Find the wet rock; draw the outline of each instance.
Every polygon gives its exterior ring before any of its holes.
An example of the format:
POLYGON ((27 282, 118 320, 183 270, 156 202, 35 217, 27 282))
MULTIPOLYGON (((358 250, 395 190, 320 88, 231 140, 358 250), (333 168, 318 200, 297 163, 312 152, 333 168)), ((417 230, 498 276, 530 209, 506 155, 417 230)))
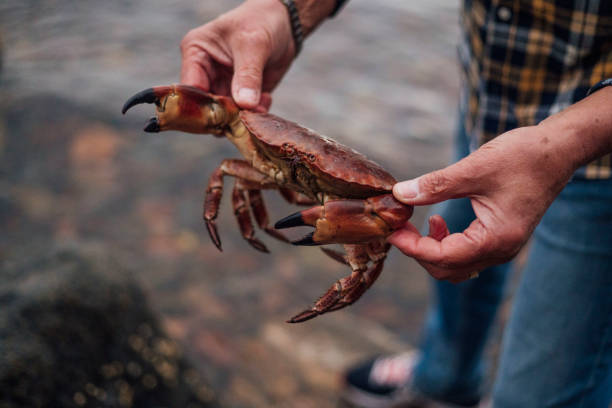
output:
POLYGON ((83 254, 73 250, 55 250, 39 256, 32 256, 31 251, 11 254, 13 259, 3 261, 0 265, 0 407, 217 407, 213 392, 194 369, 187 363, 178 345, 164 333, 157 319, 149 308, 144 294, 130 277, 130 273, 102 255, 83 254))

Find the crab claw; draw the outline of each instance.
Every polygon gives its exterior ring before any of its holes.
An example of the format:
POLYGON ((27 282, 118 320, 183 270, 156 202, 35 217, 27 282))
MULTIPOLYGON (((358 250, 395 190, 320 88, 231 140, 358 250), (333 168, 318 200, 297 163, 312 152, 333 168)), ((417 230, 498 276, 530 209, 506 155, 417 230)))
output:
POLYGON ((316 230, 298 241, 291 242, 295 245, 318 245, 335 243, 348 244, 358 244, 365 243, 377 238, 385 237, 403 226, 413 213, 413 207, 405 205, 394 199, 390 193, 361 200, 357 199, 333 200, 328 201, 323 205, 311 208, 291 215, 282 219, 275 224, 275 228, 280 229, 298 226, 314 226, 316 230))
POLYGON ((318 245, 318 243, 314 241, 313 237, 314 233, 312 232, 302 238, 298 240, 290 242, 294 245, 305 246, 311 246, 318 245))
POLYGON ((146 89, 136 94, 127 100, 122 109, 123 114, 136 105, 146 103, 156 105, 156 115, 145 124, 144 132, 158 132, 168 130, 177 130, 190 133, 197 133, 223 135, 238 113, 238 109, 231 98, 209 94, 198 88, 185 85, 173 85, 169 86, 160 86, 146 89))
MULTIPOLYGON (((275 223, 275 229, 281 229, 299 226, 312 225, 306 223, 302 215, 302 211, 290 215, 280 220, 275 223)), ((319 206, 314 208, 320 208, 319 206)))
POLYGON ((138 104, 147 103, 152 104, 150 103, 155 103, 158 101, 157 96, 155 93, 154 88, 148 88, 136 94, 127 100, 122 109, 122 114, 124 114, 132 107, 138 104))
POLYGON ((155 133, 160 131, 160 128, 159 123, 156 117, 151 117, 145 126, 143 130, 146 132, 151 133, 155 133))

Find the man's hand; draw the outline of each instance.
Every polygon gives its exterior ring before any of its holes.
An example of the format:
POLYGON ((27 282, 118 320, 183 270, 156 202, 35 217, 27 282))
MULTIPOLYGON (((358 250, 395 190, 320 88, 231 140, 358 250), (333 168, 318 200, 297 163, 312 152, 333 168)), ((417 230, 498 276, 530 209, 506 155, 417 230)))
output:
POLYGON ((250 109, 267 110, 271 103, 270 93, 275 87, 288 69, 295 55, 295 47, 286 8, 279 0, 248 0, 236 8, 208 23, 188 32, 181 43, 182 59, 181 82, 187 84, 196 86, 216 94, 232 96, 240 107, 250 109))
POLYGON ((393 193, 398 200, 411 205, 426 205, 454 198, 469 197, 477 217, 464 232, 450 234, 444 221, 439 215, 429 219, 429 236, 421 236, 416 228, 409 223, 390 237, 389 242, 396 246, 405 254, 413 257, 435 278, 457 283, 465 280, 487 267, 510 260, 525 243, 547 209, 578 167, 612 151, 612 87, 608 87, 535 126, 519 128, 501 135, 462 160, 444 169, 430 173, 413 180, 401 182, 394 186, 393 193))
MULTIPOLYGON (((288 12, 284 4, 278 0, 247 0, 239 6, 214 20, 187 33, 181 42, 182 58, 181 82, 189 85, 193 85, 216 94, 231 96, 241 108, 266 111, 271 103, 270 93, 277 85, 289 68, 296 54, 295 44, 292 33, 288 12)), ((335 0, 295 0, 304 35, 308 35, 331 13, 335 4, 335 0)))
POLYGON ((471 275, 489 266, 507 261, 513 257, 525 243, 548 207, 569 179, 573 170, 572 163, 565 162, 558 152, 551 148, 550 136, 541 128, 536 126, 516 129, 498 137, 464 159, 444 169, 430 173, 416 179, 395 184, 393 192, 396 198, 406 204, 419 205, 430 204, 454 198, 469 197, 477 217, 463 233, 450 234, 443 219, 439 216, 430 217, 430 234, 423 238, 416 228, 410 224, 390 237, 389 241, 407 255, 413 256, 434 278, 458 282, 468 279, 471 275))

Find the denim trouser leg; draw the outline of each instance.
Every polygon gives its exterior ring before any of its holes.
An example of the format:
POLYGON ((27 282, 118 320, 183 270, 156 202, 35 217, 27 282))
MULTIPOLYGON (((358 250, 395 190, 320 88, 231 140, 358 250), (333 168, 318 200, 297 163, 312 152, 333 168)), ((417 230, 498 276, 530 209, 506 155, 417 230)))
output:
MULTIPOLYGON (((512 315, 506 329, 499 370, 493 396, 494 407, 607 407, 612 399, 612 180, 596 181, 573 180, 563 191, 551 206, 534 233, 527 263, 514 303, 512 315)), ((457 285, 434 281, 434 303, 427 318, 422 346, 422 359, 416 368, 414 382, 415 387, 428 395, 452 402, 469 404, 478 400, 483 371, 482 352, 503 293, 504 281, 509 268, 507 264, 483 270, 479 278, 457 285)), ((463 231, 475 217, 468 199, 447 201, 436 206, 431 213, 440 213, 446 220, 451 232, 463 231)), ((469 154, 466 133, 460 130, 457 134, 456 160, 469 154)))
POLYGON ((548 210, 534 234, 527 264, 515 298, 511 317, 506 329, 502 355, 494 395, 494 407, 608 407, 612 397, 612 180, 596 181, 575 180, 568 185, 548 210))
MULTIPOLYGON (((434 304, 427 316, 423 342, 421 346, 422 358, 415 371, 414 386, 427 395, 451 402, 467 404, 477 402, 480 397, 480 387, 483 374, 482 356, 484 347, 502 297, 504 284, 509 264, 503 264, 481 272, 480 277, 457 285, 441 281, 433 281, 435 297, 434 304)), ((448 201, 442 206, 434 207, 446 220, 451 232, 461 231, 466 228, 474 218, 469 199, 448 201)))
MULTIPOLYGON (((479 278, 456 285, 451 283, 432 280, 435 297, 426 321, 423 341, 421 346, 422 358, 415 371, 414 386, 427 395, 451 402, 470 404, 477 402, 480 396, 480 385, 483 374, 482 353, 503 294, 503 289, 509 264, 504 264, 482 271, 479 278)), ((445 201, 433 207, 431 213, 441 215, 446 221, 451 233, 465 230, 475 218, 470 202, 467 198, 445 201)), ((455 161, 469 154, 468 138, 460 125, 455 140, 455 161)))

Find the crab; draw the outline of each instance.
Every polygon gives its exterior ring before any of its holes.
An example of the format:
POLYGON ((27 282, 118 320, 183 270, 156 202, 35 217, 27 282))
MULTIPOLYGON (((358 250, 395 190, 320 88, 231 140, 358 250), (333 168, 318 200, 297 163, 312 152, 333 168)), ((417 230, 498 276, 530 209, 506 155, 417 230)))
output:
POLYGON ((220 251, 222 247, 215 221, 217 217, 222 196, 224 176, 235 177, 235 182, 232 194, 232 204, 242 236, 257 250, 267 252, 267 248, 255 235, 255 230, 250 214, 251 210, 260 229, 280 240, 289 241, 279 229, 300 226, 313 226, 314 230, 301 239, 291 242, 296 245, 343 244, 345 253, 321 248, 328 256, 351 267, 351 274, 338 280, 310 307, 290 319, 290 323, 302 322, 327 312, 339 310, 357 301, 379 276, 390 247, 385 237, 403 226, 412 215, 413 207, 405 205, 394 199, 391 190, 396 181, 386 170, 363 155, 329 138, 272 114, 239 109, 231 98, 207 93, 198 88, 185 85, 172 85, 149 88, 134 95, 123 105, 122 114, 136 104, 151 103, 156 104, 156 115, 147 122, 144 132, 172 130, 227 137, 236 147, 244 159, 224 159, 211 176, 206 190, 203 217, 213 243, 220 251), (285 217, 271 227, 260 190, 275 189, 290 203, 312 207, 285 217))

